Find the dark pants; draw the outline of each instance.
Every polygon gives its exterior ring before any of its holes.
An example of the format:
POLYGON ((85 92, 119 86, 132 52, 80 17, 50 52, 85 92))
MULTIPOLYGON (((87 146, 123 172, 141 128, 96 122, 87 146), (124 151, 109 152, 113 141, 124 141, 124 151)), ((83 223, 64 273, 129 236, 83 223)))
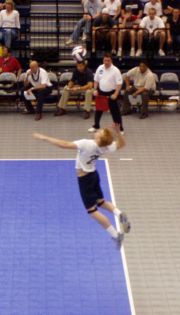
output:
MULTIPOLYGON (((33 91, 32 91, 36 98, 37 103, 36 108, 36 113, 42 113, 43 106, 45 99, 49 94, 50 96, 51 90, 52 92, 52 87, 46 87, 46 88, 33 91)), ((31 101, 26 100, 24 96, 24 94, 23 93, 23 98, 25 105, 26 109, 30 112, 32 112, 34 111, 34 107, 32 106, 31 101)))
MULTIPOLYGON (((122 109, 123 113, 127 113, 131 111, 131 105, 129 101, 129 96, 133 94, 133 93, 137 91, 137 89, 133 86, 131 89, 125 92, 124 97, 123 107, 122 109)), ((142 114, 147 114, 148 112, 148 103, 150 95, 152 95, 152 91, 144 91, 144 92, 140 94, 142 98, 141 113, 142 114)))
MULTIPOLYGON (((123 131, 123 124, 121 115, 119 107, 117 102, 117 98, 116 100, 111 100, 113 99, 109 98, 109 107, 113 121, 118 124, 120 125, 120 130, 123 131)), ((103 111, 96 110, 95 113, 95 123, 93 127, 97 129, 101 128, 100 127, 100 120, 102 116, 103 112, 103 111)), ((115 91, 105 92, 99 90, 99 95, 106 96, 111 96, 114 92, 115 91)))

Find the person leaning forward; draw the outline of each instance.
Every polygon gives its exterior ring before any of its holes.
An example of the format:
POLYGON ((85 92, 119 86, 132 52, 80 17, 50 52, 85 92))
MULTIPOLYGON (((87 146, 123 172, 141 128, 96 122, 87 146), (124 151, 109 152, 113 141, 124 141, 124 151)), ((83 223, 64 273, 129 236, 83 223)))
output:
POLYGON ((156 88, 155 76, 149 68, 146 62, 147 61, 141 61, 138 67, 133 68, 129 70, 126 74, 125 80, 126 86, 126 90, 124 96, 124 100, 122 109, 122 113, 123 115, 127 115, 131 113, 131 104, 129 98, 130 95, 135 98, 139 95, 141 96, 142 100, 142 104, 140 110, 140 118, 143 119, 147 117, 148 115, 148 105, 149 97, 152 95, 156 88), (132 79, 133 83, 132 85, 131 81, 132 79))
POLYGON ((28 114, 32 114, 35 113, 35 120, 37 121, 41 119, 42 115, 43 105, 46 98, 52 91, 52 85, 49 79, 48 74, 45 69, 44 69, 40 67, 39 66, 37 61, 31 61, 30 65, 30 69, 27 70, 24 83, 25 87, 24 91, 23 92, 23 98, 26 109, 24 113, 28 114), (36 103, 35 110, 31 101, 35 99, 35 105, 36 103))
POLYGON ((93 94, 93 74, 91 70, 86 66, 86 61, 81 61, 76 64, 76 68, 73 72, 73 74, 72 78, 64 88, 62 94, 61 98, 59 102, 57 111, 55 112, 55 116, 61 116, 65 114, 66 114, 66 107, 68 100, 71 95, 74 95, 85 94, 85 98, 84 111, 83 115, 84 119, 88 119, 90 117, 90 113, 93 94))

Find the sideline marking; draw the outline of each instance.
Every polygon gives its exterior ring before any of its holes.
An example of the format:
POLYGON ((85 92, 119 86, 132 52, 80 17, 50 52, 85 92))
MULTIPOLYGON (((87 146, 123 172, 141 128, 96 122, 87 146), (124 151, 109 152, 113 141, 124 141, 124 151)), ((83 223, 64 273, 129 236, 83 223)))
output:
POLYGON ((120 161, 133 161, 133 158, 120 158, 120 161))
MULTIPOLYGON (((136 315, 134 303, 133 299, 132 292, 129 275, 126 258, 125 254, 124 245, 122 244, 120 252, 121 252, 121 254, 123 265, 125 276, 127 288, 129 300, 131 311, 132 315, 136 315)), ((113 189, 112 181, 111 177, 109 164, 108 159, 105 159, 105 163, 107 174, 109 186, 111 198, 113 203, 116 204, 115 199, 115 197, 113 189)), ((120 226, 117 217, 113 216, 115 217, 116 224, 118 228, 119 230, 120 228, 120 226)))

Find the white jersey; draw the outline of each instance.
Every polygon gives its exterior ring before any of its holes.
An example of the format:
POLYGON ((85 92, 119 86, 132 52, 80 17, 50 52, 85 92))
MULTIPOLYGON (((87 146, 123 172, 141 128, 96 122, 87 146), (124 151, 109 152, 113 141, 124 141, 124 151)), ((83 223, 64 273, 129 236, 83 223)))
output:
POLYGON ((99 147, 95 141, 96 140, 83 139, 79 140, 73 142, 77 145, 78 151, 76 159, 76 163, 75 168, 77 169, 81 169, 85 172, 92 172, 96 170, 96 160, 102 155, 108 153, 115 152, 117 149, 117 145, 115 141, 110 145, 105 147, 99 147))

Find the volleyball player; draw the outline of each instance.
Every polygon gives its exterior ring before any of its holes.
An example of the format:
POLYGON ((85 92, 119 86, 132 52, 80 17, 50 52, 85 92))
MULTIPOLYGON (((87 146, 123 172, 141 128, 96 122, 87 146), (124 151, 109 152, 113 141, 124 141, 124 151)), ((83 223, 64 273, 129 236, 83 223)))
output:
POLYGON ((83 139, 71 142, 57 139, 38 133, 34 133, 33 136, 37 139, 43 140, 64 149, 77 149, 76 168, 80 192, 84 205, 87 210, 88 214, 98 222, 110 235, 114 239, 120 248, 125 233, 129 232, 130 228, 130 224, 125 213, 124 213, 109 201, 105 200, 100 184, 100 180, 99 175, 96 169, 96 161, 102 154, 110 153, 122 148, 125 144, 124 138, 121 136, 119 125, 115 124, 113 128, 114 129, 114 133, 109 129, 105 128, 103 129, 99 129, 94 135, 94 139, 83 139), (108 218, 97 209, 102 208, 112 213, 118 217, 120 222, 121 230, 120 232, 113 226, 108 218))

